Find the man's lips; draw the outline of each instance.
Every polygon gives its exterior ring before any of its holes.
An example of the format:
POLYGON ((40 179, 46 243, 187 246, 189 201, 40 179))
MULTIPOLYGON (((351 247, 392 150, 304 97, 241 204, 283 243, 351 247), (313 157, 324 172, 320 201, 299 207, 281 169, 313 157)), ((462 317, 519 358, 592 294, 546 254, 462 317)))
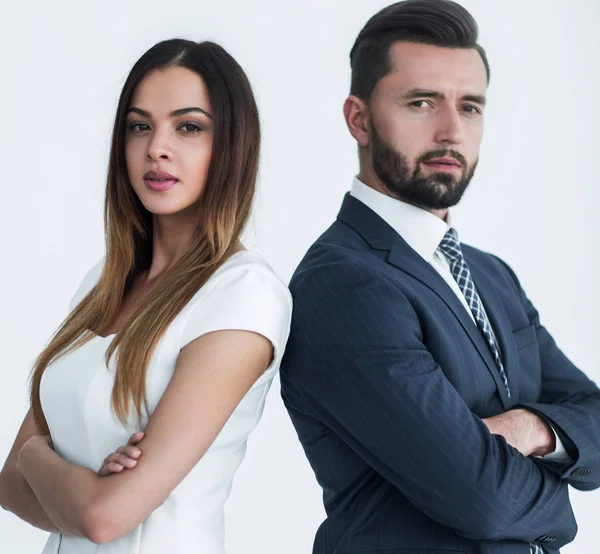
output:
POLYGON ((462 166, 459 161, 454 158, 448 157, 441 158, 435 158, 422 163, 435 171, 444 172, 457 172, 462 170, 462 166))
POLYGON ((437 158, 429 160, 423 163, 430 165, 438 165, 451 166, 461 168, 460 162, 454 158, 446 157, 442 158, 437 158))

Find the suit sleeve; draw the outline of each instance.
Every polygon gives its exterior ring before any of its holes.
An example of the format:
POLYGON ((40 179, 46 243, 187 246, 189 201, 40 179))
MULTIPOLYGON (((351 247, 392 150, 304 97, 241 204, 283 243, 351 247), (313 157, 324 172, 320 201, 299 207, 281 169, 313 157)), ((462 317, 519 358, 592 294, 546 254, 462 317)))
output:
POLYGON ((600 389, 563 354, 550 334, 540 322, 539 314, 523 290, 516 276, 510 267, 500 260, 511 276, 517 288, 523 306, 529 319, 536 331, 542 370, 542 388, 539 403, 514 406, 528 409, 546 419, 560 437, 573 463, 567 466, 551 462, 541 462, 579 490, 592 490, 600 487, 600 389))
POLYGON ((295 307, 285 363, 287 375, 302 387, 319 417, 376 471, 396 487, 422 512, 466 537, 478 540, 510 539, 531 542, 543 535, 556 537, 553 547, 559 548, 574 538, 577 528, 569 501, 567 484, 546 468, 525 457, 507 444, 503 437, 491 434, 483 422, 471 412, 424 345, 417 314, 399 290, 364 267, 343 262, 325 265, 299 275, 292 283, 295 307))

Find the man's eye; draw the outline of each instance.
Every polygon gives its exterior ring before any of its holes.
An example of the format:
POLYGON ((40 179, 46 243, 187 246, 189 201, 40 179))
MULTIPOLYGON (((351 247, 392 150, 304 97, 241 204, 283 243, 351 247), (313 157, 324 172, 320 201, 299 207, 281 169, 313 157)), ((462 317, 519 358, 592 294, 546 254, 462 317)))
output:
POLYGON ((411 105, 418 108, 425 107, 430 104, 425 100, 417 100, 419 101, 412 102, 411 105))
POLYGON ((479 114, 482 112, 477 107, 470 105, 468 105, 463 108, 467 113, 472 114, 479 114))

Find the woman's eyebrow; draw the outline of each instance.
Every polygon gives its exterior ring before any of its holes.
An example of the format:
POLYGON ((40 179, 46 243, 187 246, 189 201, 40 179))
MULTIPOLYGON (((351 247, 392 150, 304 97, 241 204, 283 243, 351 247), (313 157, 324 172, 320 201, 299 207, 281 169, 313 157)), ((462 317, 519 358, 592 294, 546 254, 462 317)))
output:
POLYGON ((186 107, 188 108, 184 108, 176 110, 170 113, 171 117, 177 117, 192 112, 199 112, 205 115, 211 119, 213 119, 211 115, 205 110, 199 107, 186 107))
MULTIPOLYGON (((211 115, 205 110, 199 107, 188 107, 175 110, 170 113, 170 117, 176 117, 184 115, 188 113, 194 112, 198 112, 203 114, 209 118, 213 119, 211 115)), ((136 113, 144 117, 151 118, 151 113, 147 111, 140 108, 135 107, 131 107, 128 111, 128 113, 136 113)))

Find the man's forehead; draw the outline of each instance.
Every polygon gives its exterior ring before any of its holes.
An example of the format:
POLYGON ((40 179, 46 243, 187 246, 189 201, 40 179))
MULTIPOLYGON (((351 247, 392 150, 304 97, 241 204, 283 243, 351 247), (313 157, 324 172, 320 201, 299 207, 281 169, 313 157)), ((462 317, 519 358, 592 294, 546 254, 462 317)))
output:
POLYGON ((389 75, 396 84, 402 86, 403 82, 408 89, 414 86, 433 88, 439 87, 468 89, 469 93, 483 94, 487 87, 487 74, 482 58, 477 50, 468 48, 448 48, 425 44, 406 42, 395 42, 390 48, 389 56, 391 68, 389 75))

